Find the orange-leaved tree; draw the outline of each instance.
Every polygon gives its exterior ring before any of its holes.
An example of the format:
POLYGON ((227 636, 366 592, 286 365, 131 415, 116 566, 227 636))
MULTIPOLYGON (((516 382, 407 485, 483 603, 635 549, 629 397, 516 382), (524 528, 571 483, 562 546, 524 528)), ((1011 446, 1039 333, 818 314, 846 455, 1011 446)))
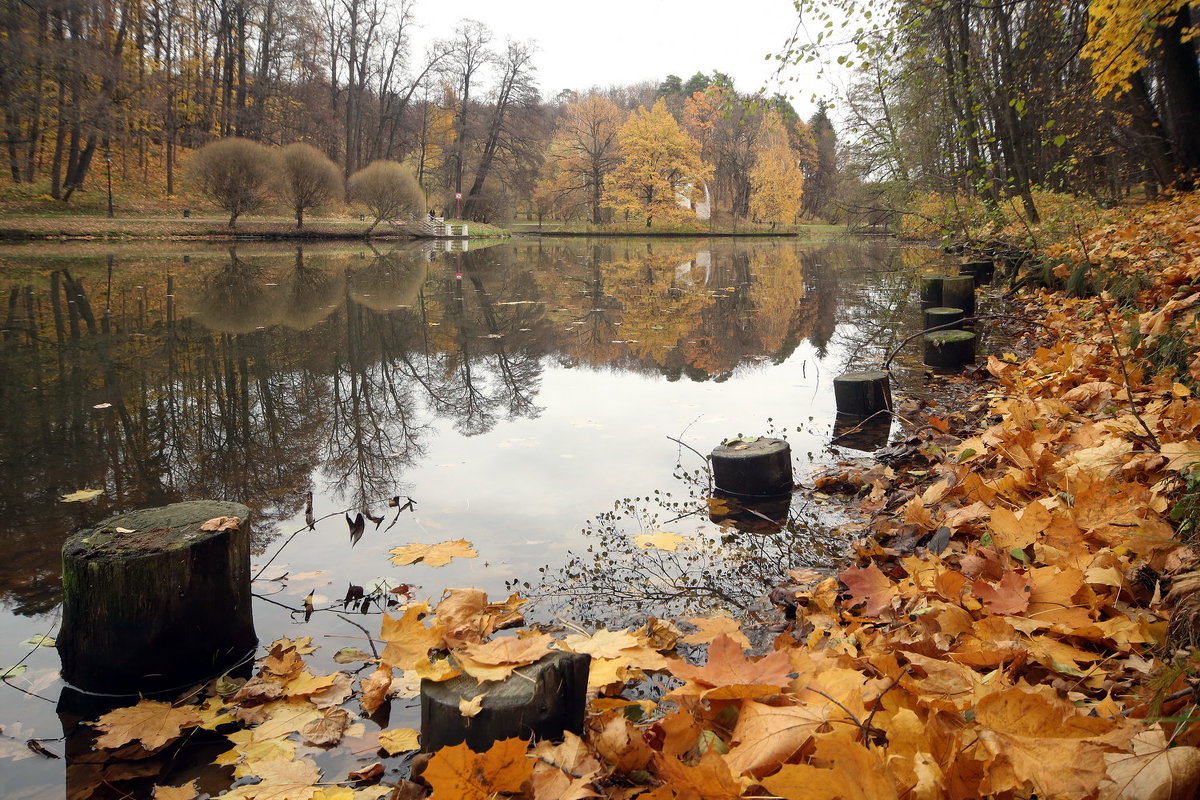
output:
POLYGON ((750 209, 753 218, 772 224, 793 224, 800 213, 804 179, 800 166, 800 154, 792 148, 780 114, 770 109, 764 116, 761 132, 755 146, 755 164, 750 173, 751 188, 750 209))
POLYGON ((592 95, 567 107, 549 146, 538 192, 547 197, 555 208, 568 212, 573 208, 587 206, 592 223, 601 223, 601 202, 606 180, 619 163, 618 136, 624 121, 624 113, 607 98, 592 95))
POLYGON ((693 201, 703 194, 704 183, 711 177, 711 169, 700 159, 698 143, 682 130, 668 111, 664 100, 660 98, 649 112, 642 106, 622 125, 618 138, 622 154, 622 161, 613 172, 603 200, 618 210, 644 217, 648 228, 655 217, 679 220, 690 218, 694 213, 680 201, 693 201))

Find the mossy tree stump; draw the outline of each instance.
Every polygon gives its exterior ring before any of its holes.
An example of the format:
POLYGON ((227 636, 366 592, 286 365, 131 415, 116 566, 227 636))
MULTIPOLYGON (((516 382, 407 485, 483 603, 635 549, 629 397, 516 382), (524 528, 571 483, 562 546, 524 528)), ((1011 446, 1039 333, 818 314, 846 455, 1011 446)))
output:
POLYGON ((890 391, 890 375, 883 371, 862 371, 842 374, 834 379, 834 391, 837 413, 853 417, 867 417, 892 408, 892 401, 890 391))
POLYGON ((63 546, 63 619, 57 646, 61 656, 63 679, 83 691, 115 694, 149 693, 182 686, 214 676, 236 664, 256 646, 251 604, 249 508, 235 502, 191 501, 111 517, 96 527, 72 535, 63 546), (219 517, 237 518, 239 525, 218 530, 200 530, 206 521, 219 517))
POLYGON ((942 306, 925 309, 923 313, 924 328, 929 329, 944 325, 953 325, 962 321, 964 317, 963 309, 942 306))
POLYGON ((920 290, 920 299, 923 305, 934 306, 939 306, 943 304, 943 280, 949 276, 941 274, 920 275, 919 292, 920 290))
POLYGON ((962 309, 965 316, 974 316, 976 311, 976 299, 975 294, 976 282, 973 276, 966 275, 945 277, 942 284, 942 306, 962 309))
POLYGON ((785 440, 765 437, 748 437, 728 440, 712 450, 710 457, 715 488, 721 492, 738 497, 771 497, 789 493, 793 486, 793 477, 790 446, 785 440))
POLYGON ((975 349, 976 335, 971 332, 955 330, 924 333, 924 363, 930 366, 954 370, 974 361, 976 354, 975 349))
POLYGON ((534 739, 561 739, 564 731, 582 734, 591 656, 556 650, 533 664, 518 668, 507 680, 481 683, 466 674, 443 682, 421 681, 421 749, 427 753, 465 742, 475 752, 485 752, 497 741, 511 738, 534 739), (481 696, 481 710, 472 717, 463 716, 459 701, 469 701, 481 696))

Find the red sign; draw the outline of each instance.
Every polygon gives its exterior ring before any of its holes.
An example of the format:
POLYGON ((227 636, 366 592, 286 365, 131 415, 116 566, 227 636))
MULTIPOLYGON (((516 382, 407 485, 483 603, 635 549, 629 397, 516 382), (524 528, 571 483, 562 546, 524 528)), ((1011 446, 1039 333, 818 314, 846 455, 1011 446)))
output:
POLYGON ((456 193, 455 195, 455 199, 460 200, 462 199, 462 193, 456 193))

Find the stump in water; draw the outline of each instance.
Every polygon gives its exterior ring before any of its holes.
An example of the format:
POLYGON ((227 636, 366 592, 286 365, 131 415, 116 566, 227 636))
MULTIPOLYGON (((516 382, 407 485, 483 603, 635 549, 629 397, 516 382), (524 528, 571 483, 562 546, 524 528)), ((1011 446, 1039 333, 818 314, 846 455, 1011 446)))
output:
POLYGON ((995 266, 993 261, 972 261, 961 264, 959 268, 959 276, 971 276, 975 278, 977 284, 982 284, 990 282, 993 277, 995 266))
POLYGON ((892 408, 889 373, 882 371, 865 371, 842 374, 834 379, 834 390, 837 413, 854 417, 866 417, 892 408))
MULTIPOLYGON (((952 325, 956 323, 960 323, 964 316, 963 309, 950 307, 935 307, 924 310, 924 329, 935 328, 942 325, 952 325)), ((954 327, 961 327, 961 325, 957 325, 954 327)))
POLYGON ((920 299, 923 305, 928 304, 932 306, 939 306, 943 304, 943 282, 948 276, 940 274, 920 275, 920 299))
POLYGON ((519 668, 506 680, 481 684, 466 674, 443 682, 421 681, 421 750, 431 752, 465 742, 475 752, 485 752, 497 741, 512 738, 561 739, 564 731, 582 734, 591 656, 556 650, 532 664, 519 668), (463 716, 459 703, 482 697, 481 710, 472 717, 463 716))
POLYGON ((236 502, 196 501, 137 511, 109 518, 96 527, 72 535, 63 546, 63 618, 57 646, 61 656, 63 679, 83 691, 117 694, 147 693, 178 687, 216 675, 237 663, 257 645, 251 606, 249 559, 249 508, 236 502), (218 530, 200 530, 206 521, 221 517, 238 519, 238 527, 218 530))
POLYGON ((965 316, 974 316, 976 311, 975 292, 975 279, 967 274, 962 276, 953 276, 945 278, 942 284, 942 305, 946 307, 962 308, 965 316))
POLYGON ((781 439, 761 437, 748 437, 729 440, 715 448, 710 455, 714 484, 718 491, 741 497, 771 497, 789 493, 793 486, 793 477, 789 443, 781 439))
POLYGON ((955 330, 924 333, 924 363, 930 366, 949 369, 955 369, 975 360, 975 349, 976 335, 970 332, 955 330))

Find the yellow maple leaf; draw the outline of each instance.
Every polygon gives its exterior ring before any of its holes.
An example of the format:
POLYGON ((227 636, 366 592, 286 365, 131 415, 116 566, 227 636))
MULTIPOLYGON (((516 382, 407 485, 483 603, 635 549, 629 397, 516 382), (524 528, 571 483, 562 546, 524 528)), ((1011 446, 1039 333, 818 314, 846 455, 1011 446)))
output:
POLYGON ((179 787, 161 786, 154 787, 154 800, 194 800, 198 795, 198 791, 195 780, 179 787))
POLYGON ((107 749, 117 748, 134 741, 140 741, 147 750, 153 750, 180 736, 183 729, 198 726, 203 720, 194 708, 187 706, 176 708, 166 703, 144 699, 134 706, 115 710, 104 715, 93 724, 104 732, 97 738, 96 747, 107 749))
POLYGON ((474 558, 478 555, 469 542, 464 539, 459 539, 433 544, 412 544, 394 548, 389 551, 392 563, 398 566, 402 566, 419 563, 424 563, 430 566, 442 566, 449 563, 454 558, 474 558))
POLYGON ((87 502, 104 493, 102 489, 86 489, 76 491, 68 494, 62 495, 61 502, 87 502))
POLYGON ((382 749, 390 755, 415 750, 419 748, 419 731, 409 728, 399 728, 379 732, 379 742, 382 749))
POLYGON ((688 539, 677 534, 665 531, 658 531, 652 534, 640 534, 632 537, 637 546, 643 549, 657 549, 672 552, 676 551, 679 545, 688 539))

